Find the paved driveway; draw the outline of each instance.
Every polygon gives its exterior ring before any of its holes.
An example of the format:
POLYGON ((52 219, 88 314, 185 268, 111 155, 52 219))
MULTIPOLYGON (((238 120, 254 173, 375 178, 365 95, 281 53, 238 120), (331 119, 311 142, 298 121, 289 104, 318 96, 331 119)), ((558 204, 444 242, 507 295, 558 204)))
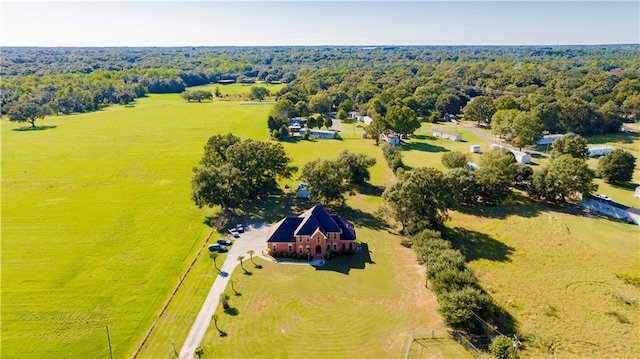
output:
POLYGON ((190 359, 194 358, 195 349, 199 346, 211 322, 211 318, 215 311, 219 303, 220 296, 224 291, 229 281, 230 275, 238 264, 238 256, 245 256, 245 261, 249 259, 248 250, 253 249, 255 253, 254 256, 262 256, 262 252, 266 249, 266 242, 267 236, 270 226, 269 224, 254 224, 246 227, 245 233, 240 234, 240 238, 236 238, 234 243, 230 248, 225 261, 220 268, 221 272, 215 279, 206 299, 181 349, 179 359, 190 359))

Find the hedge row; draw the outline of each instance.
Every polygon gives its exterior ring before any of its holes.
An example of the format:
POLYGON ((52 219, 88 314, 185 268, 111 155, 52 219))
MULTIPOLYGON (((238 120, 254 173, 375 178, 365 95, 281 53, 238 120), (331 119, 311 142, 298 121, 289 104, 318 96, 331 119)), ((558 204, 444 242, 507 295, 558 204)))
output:
POLYGON ((479 320, 473 316, 472 311, 490 323, 497 308, 490 297, 479 287, 477 279, 472 271, 466 267, 465 258, 459 250, 453 249, 450 242, 441 238, 440 231, 426 230, 412 237, 413 247, 419 262, 426 265, 426 274, 438 299, 438 311, 443 317, 445 324, 452 328, 472 334, 484 334, 486 329, 479 320))
POLYGON ((389 166, 395 174, 399 168, 404 168, 404 164, 402 160, 402 152, 400 147, 395 147, 385 142, 381 144, 383 154, 389 166))

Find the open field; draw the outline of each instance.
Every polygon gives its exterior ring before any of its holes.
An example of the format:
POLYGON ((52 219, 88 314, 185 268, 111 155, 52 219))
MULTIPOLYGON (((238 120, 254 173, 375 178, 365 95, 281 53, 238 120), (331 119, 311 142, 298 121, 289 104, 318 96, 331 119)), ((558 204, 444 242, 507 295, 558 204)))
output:
POLYGON ((262 83, 246 84, 234 83, 232 84, 211 84, 200 86, 195 86, 188 89, 189 91, 196 90, 200 90, 209 91, 213 94, 215 94, 216 87, 220 91, 222 99, 233 99, 237 100, 238 95, 248 95, 252 87, 256 86, 263 87, 269 90, 272 95, 279 90, 285 86, 285 84, 272 84, 262 83))
POLYGON ((7 358, 36 357, 108 357, 105 325, 109 325, 115 357, 126 357, 133 351, 197 251, 209 230, 203 223, 204 216, 212 211, 198 210, 190 199, 189 180, 207 139, 214 132, 223 133, 241 128, 243 137, 262 139, 268 106, 238 106, 236 102, 186 103, 177 95, 151 95, 128 107, 118 106, 87 114, 45 118, 38 125, 58 126, 39 131, 11 131, 23 125, 2 121, 2 357, 7 358))
POLYGON ((452 229, 449 234, 468 259, 481 284, 501 306, 514 316, 525 341, 527 357, 546 357, 551 354, 559 358, 604 357, 633 358, 640 350, 639 333, 640 315, 640 288, 625 283, 615 276, 623 273, 639 279, 640 230, 637 226, 600 219, 578 216, 535 205, 523 204, 487 210, 481 217, 472 214, 454 213, 449 225, 452 229))
MULTIPOLYGON (((151 95, 128 107, 116 106, 95 113, 47 118, 37 123, 51 128, 39 131, 11 131, 23 125, 2 121, 2 358, 108 357, 105 325, 109 325, 115 357, 128 357, 134 351, 210 231, 203 221, 217 210, 198 210, 191 201, 188 181, 210 134, 232 132, 240 137, 265 140, 268 106, 242 106, 230 101, 187 103, 177 95, 151 95)), ((221 314, 220 327, 230 334, 225 338, 217 337, 212 327, 204 342, 209 353, 218 356, 308 356, 312 347, 314 357, 399 357, 404 354, 411 329, 442 329, 435 307, 435 297, 424 289, 424 269, 416 265, 413 252, 399 245, 401 238, 385 229, 372 214, 382 202, 378 195, 393 179, 379 149, 370 141, 345 132, 342 140, 288 141, 283 144, 299 168, 309 160, 335 157, 342 149, 367 153, 379 162, 372 168, 372 184, 364 193, 347 198, 352 210, 344 216, 356 223, 360 239, 368 244, 372 262, 344 273, 349 257, 340 258, 324 270, 298 266, 278 266, 267 263, 251 277, 235 274, 242 296, 231 300, 239 315, 221 314), (347 336, 331 335, 346 330, 347 336)), ((534 205, 523 205, 477 213, 453 213, 449 226, 460 243, 483 243, 466 252, 483 285, 518 321, 519 329, 529 337, 527 353, 537 358, 552 348, 557 355, 569 357, 613 353, 626 358, 637 352, 639 288, 625 285, 614 275, 629 274, 638 277, 639 227, 605 220, 577 216, 534 205), (584 330, 590 338, 578 339, 569 335, 584 330)), ((169 358, 173 340, 178 350, 213 280, 212 261, 206 255, 200 257, 142 351, 140 358, 169 358)), ((459 129, 467 143, 429 139, 430 131, 426 126, 404 151, 405 162, 412 167, 433 166, 442 169, 440 154, 448 150, 468 151, 469 144, 486 144, 469 130, 459 129)), ((285 201, 276 200, 244 208, 243 221, 264 220, 271 222, 300 209, 285 201)), ((445 356, 459 357, 456 344, 445 356)), ((283 182, 295 188, 296 178, 283 182)))

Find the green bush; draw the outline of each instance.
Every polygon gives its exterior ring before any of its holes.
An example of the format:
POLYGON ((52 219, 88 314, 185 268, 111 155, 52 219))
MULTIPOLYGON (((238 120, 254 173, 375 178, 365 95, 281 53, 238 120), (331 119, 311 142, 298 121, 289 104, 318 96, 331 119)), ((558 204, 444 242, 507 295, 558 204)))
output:
POLYGON ((462 271, 466 268, 465 258, 458 250, 452 249, 445 249, 433 253, 431 256, 427 255, 427 275, 429 279, 433 279, 437 273, 447 269, 462 271))
POLYGON ((442 315, 445 325, 473 334, 482 334, 485 330, 481 323, 473 316, 472 311, 483 318, 488 318, 492 315, 488 312, 492 306, 491 298, 477 288, 465 287, 464 289, 443 293, 438 296, 438 312, 442 315))
POLYGON ((457 168, 461 168, 465 167, 466 163, 468 162, 467 157, 465 154, 459 151, 454 151, 452 152, 448 152, 444 153, 441 157, 441 161, 443 165, 449 169, 457 168))
POLYGON ((440 294, 448 292, 460 290, 466 287, 477 287, 477 279, 471 270, 467 268, 460 269, 454 268, 446 268, 439 272, 435 273, 432 282, 432 288, 435 293, 440 294))
POLYGON ((513 354, 512 347, 513 343, 511 339, 503 335, 495 336, 489 346, 489 350, 495 359, 509 359, 513 358, 513 354))

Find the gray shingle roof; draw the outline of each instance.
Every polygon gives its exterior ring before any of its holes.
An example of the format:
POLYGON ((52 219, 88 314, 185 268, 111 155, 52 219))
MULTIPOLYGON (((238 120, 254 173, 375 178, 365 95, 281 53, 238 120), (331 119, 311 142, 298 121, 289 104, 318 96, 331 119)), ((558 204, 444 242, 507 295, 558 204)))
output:
POLYGON ((329 233, 341 233, 341 240, 356 240, 355 229, 350 223, 343 220, 340 216, 331 214, 320 206, 314 206, 298 217, 287 217, 277 223, 269 236, 267 242, 295 242, 295 235, 311 236, 317 229, 326 236, 329 233))

